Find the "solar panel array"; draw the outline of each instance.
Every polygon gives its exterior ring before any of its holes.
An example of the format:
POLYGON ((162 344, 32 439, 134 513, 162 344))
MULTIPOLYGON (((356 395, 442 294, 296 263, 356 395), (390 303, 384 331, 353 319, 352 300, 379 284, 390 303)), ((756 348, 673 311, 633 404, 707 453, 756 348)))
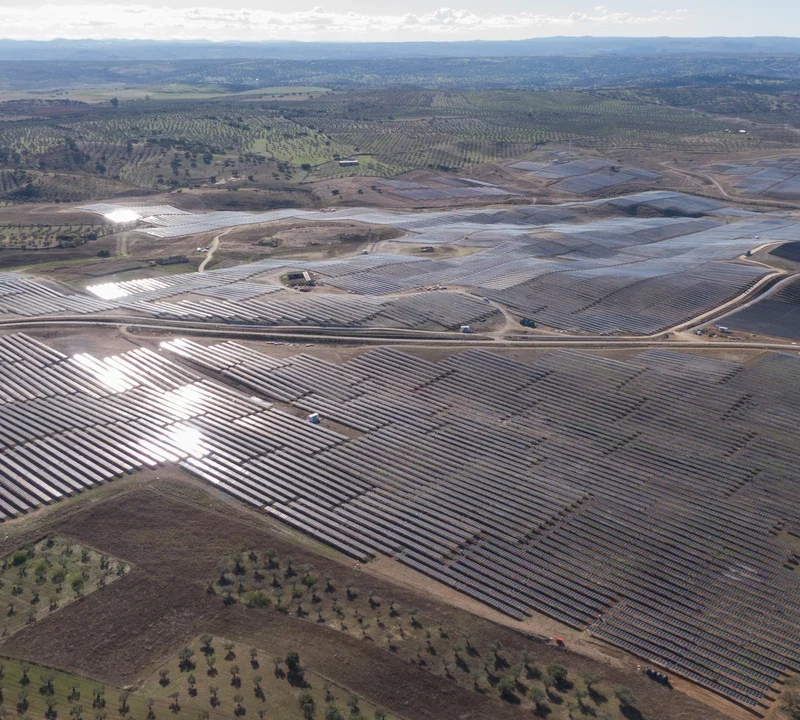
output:
POLYGON ((796 263, 800 263, 800 240, 785 243, 770 250, 770 255, 796 263))
POLYGON ((581 206, 601 206, 608 203, 614 206, 636 205, 676 213, 709 212, 726 209, 723 203, 670 191, 649 191, 615 198, 550 206, 514 206, 510 209, 487 208, 418 213, 379 211, 366 208, 348 208, 320 211, 282 209, 259 213, 239 211, 214 211, 202 213, 190 213, 167 205, 145 206, 131 206, 108 203, 96 203, 78 208, 106 216, 123 211, 140 219, 139 231, 161 238, 180 237, 224 228, 272 222, 288 219, 320 222, 349 220, 382 225, 390 225, 413 231, 470 222, 486 225, 510 222, 517 225, 540 225, 575 216, 574 209, 581 206))
POLYGON ((747 194, 762 195, 792 200, 800 197, 800 158, 789 156, 759 160, 748 163, 718 164, 710 166, 709 171, 723 175, 736 181, 734 186, 747 194))
MULTIPOLYGON (((205 378, 162 355, 142 348, 101 360, 87 354, 67 356, 24 334, 0 336, 0 519, 4 520, 135 471, 170 463, 190 464, 208 456, 216 462, 234 465, 290 445, 296 453, 304 441, 319 449, 321 436, 329 446, 346 439, 329 431, 312 429, 305 422, 275 409, 264 401, 247 396, 205 378)), ((225 489, 240 498, 234 487, 225 489)))
POLYGON ((32 277, 15 273, 0 273, 0 319, 5 316, 26 317, 64 313, 75 314, 97 313, 113 309, 114 305, 95 298, 77 294, 68 294, 52 287, 32 277))
POLYGON ((339 366, 305 355, 279 360, 231 342, 207 346, 180 339, 163 346, 192 364, 255 392, 358 431, 359 437, 294 456, 275 452, 242 469, 214 465, 213 453, 188 467, 222 488, 245 477, 253 499, 273 516, 358 558, 383 553, 516 618, 540 612, 597 636, 750 708, 768 701, 783 675, 800 670, 800 581, 796 552, 775 537, 780 529, 800 534, 800 486, 797 482, 795 430, 800 424, 800 357, 773 355, 749 367, 673 351, 652 350, 623 362, 570 351, 553 352, 527 363, 479 350, 467 350, 434 364, 388 348, 371 350, 339 366))
POLYGON ((721 322, 732 329, 752 333, 793 340, 800 340, 800 278, 793 278, 775 291, 766 295, 752 304, 724 318, 721 322))
POLYGON ((523 161, 512 164, 508 167, 525 172, 540 180, 548 181, 551 187, 557 190, 574 194, 585 194, 634 181, 659 181, 663 176, 657 173, 635 168, 628 168, 599 158, 586 158, 584 159, 571 159, 566 161, 540 162, 523 161))
MULTIPOLYGON (((161 223, 146 232, 168 230, 166 237, 200 230, 199 225, 216 227, 267 221, 286 217, 322 221, 349 219, 374 224, 392 225, 408 232, 406 241, 434 245, 444 244, 477 248, 478 252, 442 258, 379 253, 325 261, 265 260, 236 268, 167 278, 92 286, 88 289, 114 307, 161 317, 267 324, 357 325, 421 327, 416 321, 405 326, 399 318, 428 304, 432 328, 453 328, 484 316, 477 300, 429 294, 409 300, 389 297, 433 287, 457 286, 506 306, 517 315, 557 329, 577 332, 650 334, 677 325, 742 294, 768 272, 765 267, 736 259, 758 243, 795 239, 798 225, 790 219, 772 218, 746 213, 741 221, 728 223, 716 216, 730 212, 718 201, 659 190, 584 204, 605 205, 635 216, 642 207, 663 217, 620 217, 581 223, 574 222, 579 204, 545 208, 536 205, 414 213, 382 212, 361 208, 324 212, 285 210, 259 214, 223 212, 193 215, 165 206, 162 214, 151 214, 157 206, 125 209, 140 213, 148 223, 161 223), (259 283, 259 276, 289 269, 314 271, 326 284, 362 298, 290 297, 276 286, 259 283), (391 302, 392 311, 381 315, 380 309, 391 302)), ((111 213, 122 206, 100 205, 86 206, 97 212, 111 213)))
POLYGON ((26 335, 0 336, 0 518, 5 519, 140 469, 176 463, 220 489, 359 559, 383 553, 517 619, 539 612, 580 628, 750 708, 767 703, 783 676, 800 670, 800 562, 780 532, 800 533, 800 486, 797 482, 796 429, 800 424, 800 356, 775 353, 747 366, 668 350, 648 350, 624 362, 571 351, 556 351, 527 363, 483 350, 468 350, 434 363, 388 348, 371 350, 338 365, 304 354, 278 359, 232 341, 206 345, 182 339, 162 343, 161 354, 142 348, 101 360, 87 354, 67 356, 26 335), (315 426, 294 415, 321 412, 324 424, 315 426), (278 411, 269 401, 284 402, 291 412, 278 411))

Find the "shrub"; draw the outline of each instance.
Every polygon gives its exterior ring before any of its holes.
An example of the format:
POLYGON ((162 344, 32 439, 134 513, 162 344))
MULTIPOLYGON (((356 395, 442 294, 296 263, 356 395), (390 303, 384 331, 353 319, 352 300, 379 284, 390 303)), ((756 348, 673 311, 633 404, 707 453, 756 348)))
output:
POLYGON ((513 679, 509 677, 503 677, 498 684, 497 687, 500 697, 508 702, 514 702, 518 699, 516 695, 516 687, 513 679))
POLYGON ((269 594, 261 590, 257 590, 246 593, 244 597, 246 606, 252 608, 268 608, 272 606, 272 600, 269 594))
POLYGON ((621 707, 632 707, 635 703, 635 698, 629 687, 622 685, 618 685, 614 687, 614 693, 621 707))
POLYGON ((344 717, 339 708, 334 705, 330 705, 327 709, 325 715, 325 720, 344 720, 344 717))

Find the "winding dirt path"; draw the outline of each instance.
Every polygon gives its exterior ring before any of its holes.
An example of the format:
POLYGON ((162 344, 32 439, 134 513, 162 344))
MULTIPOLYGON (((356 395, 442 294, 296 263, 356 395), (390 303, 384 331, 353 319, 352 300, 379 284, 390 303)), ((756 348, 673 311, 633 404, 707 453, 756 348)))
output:
POLYGON ((229 233, 235 227, 229 227, 224 230, 216 236, 215 236, 210 244, 209 250, 205 258, 200 265, 198 269, 198 273, 203 273, 207 265, 212 259, 215 252, 219 247, 220 243, 220 238, 229 233))

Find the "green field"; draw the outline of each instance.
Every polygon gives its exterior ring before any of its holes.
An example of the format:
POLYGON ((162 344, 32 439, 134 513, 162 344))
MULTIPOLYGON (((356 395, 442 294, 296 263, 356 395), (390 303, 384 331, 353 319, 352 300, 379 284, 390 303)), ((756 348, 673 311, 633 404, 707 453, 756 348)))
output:
POLYGON ((206 635, 182 649, 179 654, 152 674, 137 691, 137 698, 152 698, 158 705, 167 707, 172 715, 195 718, 199 717, 222 718, 249 716, 287 719, 321 717, 334 717, 331 707, 339 712, 339 717, 366 720, 395 717, 381 711, 366 700, 350 693, 346 688, 336 686, 311 670, 294 664, 291 650, 284 652, 271 652, 206 635))

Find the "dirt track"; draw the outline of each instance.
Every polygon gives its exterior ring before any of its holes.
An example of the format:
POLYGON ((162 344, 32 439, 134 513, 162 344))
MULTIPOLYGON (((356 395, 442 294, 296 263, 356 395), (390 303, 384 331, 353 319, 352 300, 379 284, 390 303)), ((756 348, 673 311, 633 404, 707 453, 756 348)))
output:
POLYGON ((220 244, 220 239, 234 228, 227 228, 213 238, 210 244, 209 250, 205 258, 198 268, 198 273, 203 273, 207 265, 212 259, 220 244))

